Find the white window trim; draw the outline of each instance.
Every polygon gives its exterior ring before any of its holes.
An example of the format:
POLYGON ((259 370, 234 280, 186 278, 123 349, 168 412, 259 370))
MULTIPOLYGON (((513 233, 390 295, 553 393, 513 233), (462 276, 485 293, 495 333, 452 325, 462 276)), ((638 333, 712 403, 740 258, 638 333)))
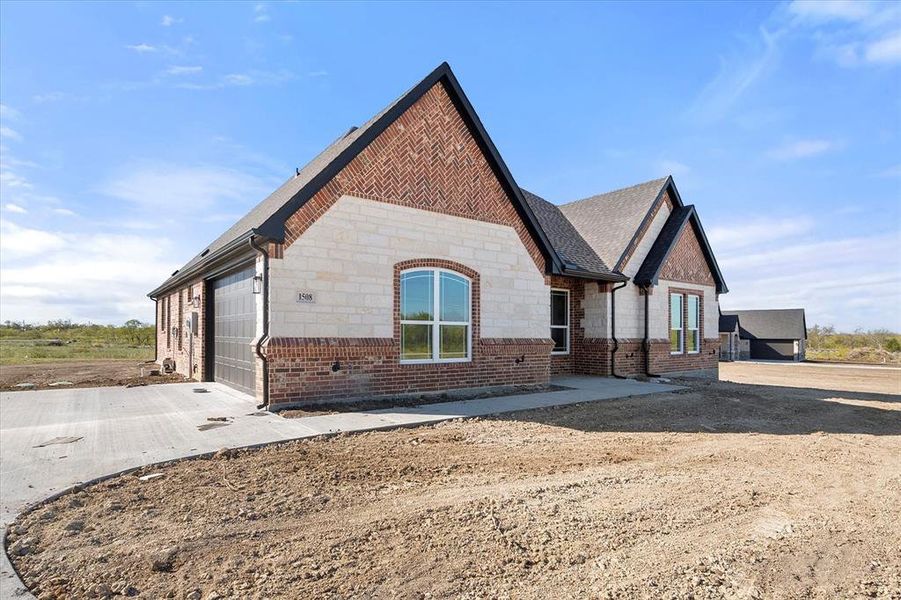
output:
POLYGON ((685 298, 684 294, 673 292, 669 292, 670 310, 670 317, 669 328, 670 332, 675 331, 681 331, 680 342, 680 346, 679 350, 675 351, 671 349, 670 352, 671 355, 685 354, 685 298), (673 295, 679 297, 680 301, 679 307, 680 311, 680 320, 681 328, 677 329, 673 328, 672 317, 672 299, 673 295))
POLYGON ((697 350, 687 350, 687 354, 699 354, 701 349, 701 341, 700 337, 701 331, 701 309, 701 296, 694 294, 687 294, 685 297, 686 314, 690 307, 689 298, 697 298, 696 309, 696 319, 697 328, 688 328, 687 318, 685 324, 683 338, 687 338, 687 331, 693 331, 697 332, 695 336, 697 343, 697 350))
MULTIPOLYGON (((398 281, 400 287, 403 275, 407 273, 429 271, 433 273, 433 302, 432 313, 434 318, 428 321, 420 320, 400 320, 401 330, 399 343, 402 343, 403 332, 402 326, 406 324, 415 325, 429 325, 432 330, 432 359, 400 359, 400 364, 462 363, 472 361, 472 279, 461 273, 450 269, 430 267, 415 267, 401 271, 398 281), (469 321, 440 321, 440 275, 443 271, 466 280, 468 284, 468 299, 469 321), (467 325, 467 345, 465 358, 440 358, 440 325, 467 325)), ((399 313, 402 309, 402 304, 398 307, 399 313)), ((399 303, 403 301, 401 296, 399 303)))
POLYGON ((566 325, 550 325, 550 329, 563 329, 566 331, 565 342, 566 347, 565 350, 552 350, 551 355, 566 355, 570 354, 571 348, 570 330, 571 326, 570 303, 570 289, 551 288, 551 292, 561 292, 565 294, 566 298, 566 325))

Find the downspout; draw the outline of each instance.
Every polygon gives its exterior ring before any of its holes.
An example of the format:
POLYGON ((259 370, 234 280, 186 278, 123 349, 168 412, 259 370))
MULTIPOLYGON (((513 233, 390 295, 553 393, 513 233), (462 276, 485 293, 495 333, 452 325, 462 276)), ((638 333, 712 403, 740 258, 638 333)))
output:
POLYGON ((262 389, 263 403, 257 407, 262 408, 269 405, 269 389, 268 366, 267 358, 262 351, 262 345, 268 340, 269 334, 269 256, 267 252, 255 243, 256 236, 251 236, 249 240, 250 246, 260 254, 263 260, 262 285, 263 302, 262 313, 262 323, 263 327, 261 336, 258 338, 255 350, 257 356, 262 362, 262 389))
POLYGON ((162 366, 158 356, 159 346, 159 322, 161 309, 160 298, 154 299, 155 303, 154 339, 154 362, 160 362, 160 371, 162 371, 162 366))
POLYGON ((659 377, 661 376, 650 372, 650 351, 649 328, 649 299, 650 291, 649 286, 645 286, 642 288, 644 295, 644 337, 643 341, 644 359, 644 369, 646 377, 659 377))
POLYGON ((615 365, 615 356, 618 349, 618 341, 616 335, 616 327, 615 292, 620 289, 626 286, 628 282, 624 281, 618 286, 614 286, 611 291, 611 336, 613 343, 613 349, 611 353, 611 374, 615 377, 621 379, 626 379, 626 377, 616 374, 615 365))

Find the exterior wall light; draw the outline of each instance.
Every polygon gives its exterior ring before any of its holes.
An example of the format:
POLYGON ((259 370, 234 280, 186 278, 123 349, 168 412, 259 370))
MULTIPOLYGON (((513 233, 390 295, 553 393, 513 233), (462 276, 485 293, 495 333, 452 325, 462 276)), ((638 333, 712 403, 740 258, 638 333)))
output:
POLYGON ((262 287, 263 279, 262 275, 258 274, 252 278, 253 292, 254 294, 258 294, 262 293, 262 287))
POLYGON ((191 300, 192 307, 196 309, 200 308, 201 302, 201 298, 199 295, 195 295, 191 300))

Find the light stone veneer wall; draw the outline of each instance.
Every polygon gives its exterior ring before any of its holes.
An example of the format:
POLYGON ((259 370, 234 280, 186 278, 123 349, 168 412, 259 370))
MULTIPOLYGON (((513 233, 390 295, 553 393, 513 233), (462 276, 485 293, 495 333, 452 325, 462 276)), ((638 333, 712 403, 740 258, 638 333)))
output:
POLYGON ((548 338, 549 286, 512 227, 468 219, 344 195, 296 241, 285 250, 284 258, 270 260, 270 334, 274 337, 366 337, 389 338, 393 336, 393 266, 400 261, 422 258, 438 258, 457 262, 479 272, 481 285, 481 337, 548 338), (302 304, 296 301, 300 291, 314 293, 315 304, 302 304))
MULTIPOLYGON (((618 339, 636 339, 644 337, 644 299, 639 288, 630 281, 625 287, 616 291, 616 334, 618 339)), ((636 274, 665 224, 671 211, 665 203, 656 214, 649 227, 622 271, 626 275, 631 278, 636 274)), ((609 318, 598 319, 598 324, 602 326, 591 333, 586 329, 586 337, 610 338, 611 334, 609 318)), ((606 303, 603 311, 605 315, 610 314, 610 294, 600 296, 606 303)), ((653 326, 653 320, 656 315, 652 307, 651 339, 655 338, 653 326)), ((655 337, 666 337, 668 334, 655 337)))
MULTIPOLYGON (((660 279, 658 284, 654 289, 649 301, 651 318, 649 325, 649 335, 651 339, 669 338, 669 288, 677 288, 681 290, 698 290, 703 292, 703 304, 704 320, 702 328, 703 339, 718 339, 719 317, 719 308, 715 286, 708 286, 660 279)), ((643 320, 642 322, 642 338, 643 336, 643 320)))

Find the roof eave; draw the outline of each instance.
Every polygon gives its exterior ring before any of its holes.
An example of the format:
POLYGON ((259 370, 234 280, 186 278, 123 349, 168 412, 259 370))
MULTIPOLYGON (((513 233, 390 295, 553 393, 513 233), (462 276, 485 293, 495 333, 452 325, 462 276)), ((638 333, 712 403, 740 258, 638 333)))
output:
POLYGON ((610 282, 621 282, 630 280, 627 276, 618 272, 600 273, 582 269, 573 265, 568 265, 564 264, 561 272, 557 274, 576 278, 610 282))
POLYGON ((241 255, 245 249, 250 255, 252 251, 249 244, 251 238, 261 239, 265 241, 271 241, 274 239, 255 228, 246 232, 221 248, 205 257, 203 261, 199 262, 190 268, 176 273, 162 284, 147 294, 148 298, 155 299, 164 293, 178 287, 185 282, 214 270, 216 266, 226 262, 231 258, 241 255))

